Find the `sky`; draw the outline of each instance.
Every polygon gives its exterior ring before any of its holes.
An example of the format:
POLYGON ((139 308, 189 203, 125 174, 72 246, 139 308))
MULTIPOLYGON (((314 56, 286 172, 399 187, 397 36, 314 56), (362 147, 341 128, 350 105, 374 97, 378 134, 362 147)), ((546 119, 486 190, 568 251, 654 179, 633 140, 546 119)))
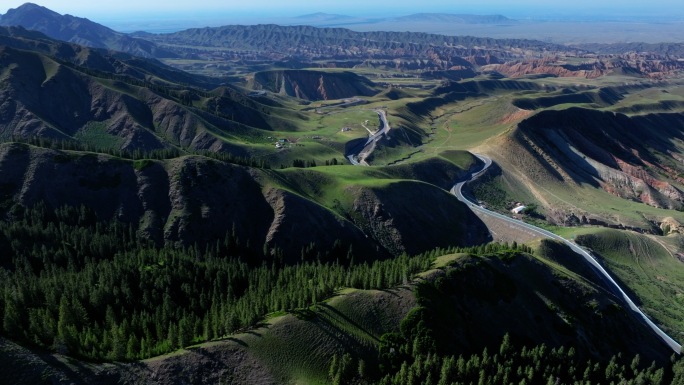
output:
MULTIPOLYGON (((36 0, 34 2, 62 14, 66 13, 95 20, 119 18, 167 18, 172 16, 197 17, 243 15, 268 17, 279 16, 289 17, 315 12, 338 13, 349 15, 370 17, 403 15, 412 13, 425 12, 496 14, 512 17, 552 17, 565 14, 615 16, 613 15, 649 16, 660 15, 664 17, 684 19, 684 2, 680 0, 651 0, 646 2, 642 0, 574 0, 570 2, 558 2, 551 0, 517 0, 513 2, 509 0, 434 0, 421 2, 402 0, 277 0, 195 0, 191 1, 167 0, 120 0, 110 1, 74 0, 36 0)), ((19 0, 3 0, 0 9, 0 13, 5 13, 10 8, 15 8, 26 2, 19 0)))

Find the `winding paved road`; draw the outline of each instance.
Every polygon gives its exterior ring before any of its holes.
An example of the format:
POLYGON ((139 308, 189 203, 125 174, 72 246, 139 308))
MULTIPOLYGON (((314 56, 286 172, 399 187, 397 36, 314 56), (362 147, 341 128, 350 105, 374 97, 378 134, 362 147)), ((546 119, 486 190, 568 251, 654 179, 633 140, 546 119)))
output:
MULTIPOLYGON (((455 184, 450 192, 473 210, 485 215, 493 217, 512 225, 548 238, 563 242, 575 252, 583 257, 600 275, 606 282, 619 292, 623 299, 633 311, 637 313, 646 325, 650 327, 659 338, 677 354, 681 354, 681 345, 662 330, 646 316, 598 261, 594 258, 592 254, 574 243, 551 232, 510 217, 488 210, 469 200, 463 195, 462 190, 464 184, 481 176, 492 165, 492 159, 479 154, 474 154, 484 163, 483 167, 476 172, 472 173, 469 179, 455 184)), ((377 112, 384 126, 374 134, 370 135, 363 147, 357 154, 348 155, 348 158, 353 165, 368 165, 365 159, 374 149, 377 141, 391 129, 388 123, 385 111, 378 108, 377 112)))
POLYGON ((458 183, 452 187, 451 193, 473 210, 486 215, 493 217, 511 224, 536 233, 544 237, 550 238, 565 243, 575 252, 581 255, 601 275, 604 280, 615 288, 621 295, 623 299, 633 311, 637 313, 642 319, 662 340, 666 344, 679 355, 681 352, 681 345, 663 331, 644 314, 598 261, 587 251, 576 244, 557 235, 548 231, 513 218, 488 210, 469 200, 463 195, 462 190, 465 183, 481 176, 491 166, 492 162, 488 157, 477 154, 473 154, 484 162, 483 168, 470 176, 469 180, 458 183))
POLYGON ((375 148, 376 143, 392 129, 388 122, 386 112, 381 109, 376 109, 375 111, 378 115, 382 123, 382 127, 377 131, 369 136, 366 142, 358 153, 346 156, 352 165, 357 165, 370 166, 365 160, 375 148))

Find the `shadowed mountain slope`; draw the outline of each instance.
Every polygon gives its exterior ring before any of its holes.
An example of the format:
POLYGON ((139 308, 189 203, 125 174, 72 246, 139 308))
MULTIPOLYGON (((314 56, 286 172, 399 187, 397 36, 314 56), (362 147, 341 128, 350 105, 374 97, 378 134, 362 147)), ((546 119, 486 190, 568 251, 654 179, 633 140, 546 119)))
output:
POLYGON ((588 183, 623 198, 638 200, 656 207, 681 208, 684 197, 676 159, 681 158, 684 139, 684 118, 679 113, 662 113, 631 117, 621 114, 576 108, 558 111, 544 111, 522 122, 514 137, 536 158, 541 160, 550 173, 567 182, 588 183))
POLYGON ((325 250, 333 255, 345 255, 351 247, 359 258, 370 259, 404 253, 418 253, 438 247, 477 244, 487 239, 487 229, 466 207, 440 188, 424 183, 412 181, 395 181, 373 187, 350 187, 345 190, 351 201, 348 211, 337 212, 275 183, 282 178, 279 172, 247 168, 202 157, 189 156, 160 161, 132 161, 89 153, 55 151, 14 143, 0 145, 0 177, 5 208, 17 203, 29 207, 41 202, 52 208, 83 205, 93 210, 100 220, 116 219, 133 225, 142 236, 158 243, 205 244, 221 240, 231 233, 249 244, 252 253, 282 254, 286 262, 296 263, 301 256, 312 257, 301 251, 314 242, 317 250, 325 250), (415 224, 430 230, 415 237, 415 224), (425 204, 407 204, 420 199, 425 199, 425 204))
POLYGON ((84 18, 77 17, 70 15, 62 15, 39 5, 31 3, 27 3, 15 9, 11 9, 5 14, 0 17, 0 26, 21 26, 27 29, 41 32, 52 38, 94 48, 104 48, 127 53, 143 57, 163 57, 174 56, 169 52, 158 48, 155 44, 145 40, 131 37, 84 18))
POLYGON ((213 81, 170 68, 156 61, 50 40, 42 35, 19 28, 0 28, 0 41, 5 44, 0 48, 0 137, 23 139, 36 137, 62 141, 79 142, 98 150, 150 151, 159 149, 196 150, 208 150, 228 152, 235 156, 245 156, 245 149, 226 140, 253 136, 259 129, 270 130, 274 125, 286 129, 293 124, 269 113, 273 106, 266 106, 250 98, 231 86, 224 86, 209 92, 205 87, 213 87, 213 81))
POLYGON ((152 83, 177 83, 191 85, 203 88, 213 88, 219 85, 219 80, 187 73, 167 66, 154 59, 147 59, 120 52, 109 51, 56 40, 49 37, 40 32, 28 30, 20 26, 0 27, 0 43, 4 46, 41 53, 80 67, 99 72, 117 74, 152 83))

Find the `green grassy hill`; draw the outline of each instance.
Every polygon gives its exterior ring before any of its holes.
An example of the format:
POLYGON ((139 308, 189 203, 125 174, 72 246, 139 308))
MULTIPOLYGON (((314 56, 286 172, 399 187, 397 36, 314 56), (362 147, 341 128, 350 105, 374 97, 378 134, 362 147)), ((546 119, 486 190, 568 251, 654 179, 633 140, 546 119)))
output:
POLYGON ((675 339, 684 337, 684 322, 682 318, 684 293, 684 265, 680 259, 681 255, 679 251, 681 236, 675 235, 668 237, 655 237, 631 232, 612 230, 600 230, 589 234, 577 236, 576 241, 580 244, 589 248, 599 255, 611 272, 633 292, 641 308, 675 339), (674 247, 676 251, 669 250, 674 247))
POLYGON ((516 64, 530 50, 565 48, 532 41, 488 39, 266 25, 195 29, 167 35, 145 35, 182 56, 175 62, 199 67, 219 57, 232 57, 237 65, 215 62, 202 71, 229 71, 240 86, 175 70, 156 61, 59 42, 20 28, 0 28, 0 261, 0 378, 17 383, 150 383, 323 384, 486 383, 587 383, 673 377, 667 350, 579 257, 562 244, 542 240, 534 252, 528 246, 484 245, 492 237, 481 219, 447 191, 483 163, 470 150, 492 156, 496 165, 472 186, 473 194, 491 208, 505 212, 520 202, 532 208, 526 219, 573 228, 555 228, 596 251, 654 319, 677 339, 684 339, 681 235, 684 231, 684 88, 676 82, 655 82, 639 76, 674 76, 681 63, 640 57, 591 62, 562 55, 516 64), (385 111, 392 129, 367 159, 373 167, 351 167, 345 157, 379 127, 378 110, 385 111), (566 72, 583 73, 601 65, 613 65, 602 79, 561 78, 566 72), (635 229, 664 237, 609 230, 589 225, 635 229), (625 364, 637 353, 645 363, 625 364), (506 79, 496 68, 518 77, 506 79))
MULTIPOLYGON (((465 253, 440 256, 432 268, 411 284, 384 290, 341 290, 334 297, 303 308, 276 313, 255 328, 212 342, 187 348, 172 354, 130 364, 103 365, 82 363, 55 355, 42 355, 43 363, 32 353, 23 351, 24 362, 34 362, 5 369, 2 373, 20 382, 36 376, 30 373, 40 372, 45 380, 65 379, 88 382, 98 378, 102 383, 159 381, 170 384, 225 381, 238 384, 275 383, 327 384, 331 381, 329 369, 334 356, 348 354, 353 363, 364 362, 363 378, 371 384, 393 370, 381 353, 395 342, 398 349, 417 327, 425 332, 423 345, 409 344, 415 352, 401 350, 397 358, 408 359, 431 351, 437 357, 477 354, 486 348, 495 353, 505 335, 514 346, 533 347, 543 343, 547 350, 573 346, 574 362, 585 362, 589 359, 606 365, 609 356, 619 353, 626 358, 638 353, 644 361, 656 360, 660 366, 666 364, 669 352, 635 316, 624 308, 616 297, 603 287, 592 274, 584 276, 585 268, 576 264, 573 258, 579 258, 562 245, 551 242, 543 245, 535 255, 502 246, 479 247, 465 253)), ((20 348, 3 340, 0 352, 15 358, 20 348)))

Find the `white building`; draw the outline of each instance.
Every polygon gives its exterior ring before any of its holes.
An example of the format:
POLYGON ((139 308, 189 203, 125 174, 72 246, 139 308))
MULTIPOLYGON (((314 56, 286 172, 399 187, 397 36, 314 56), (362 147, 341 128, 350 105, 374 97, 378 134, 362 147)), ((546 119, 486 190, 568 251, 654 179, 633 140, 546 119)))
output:
POLYGON ((526 209, 526 206, 522 205, 520 205, 511 210, 511 212, 515 214, 519 214, 524 210, 526 209))

